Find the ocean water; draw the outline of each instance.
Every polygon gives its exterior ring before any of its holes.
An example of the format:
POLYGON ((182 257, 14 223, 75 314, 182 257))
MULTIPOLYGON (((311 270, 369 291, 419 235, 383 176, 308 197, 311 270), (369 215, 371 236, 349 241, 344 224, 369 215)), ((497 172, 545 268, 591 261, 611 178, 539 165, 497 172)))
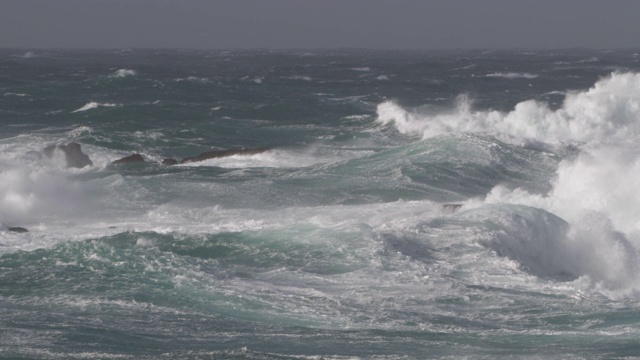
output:
POLYGON ((465 51, 431 52, 342 50, 326 51, 16 50, 0 49, 0 357, 18 359, 456 359, 460 358, 567 359, 633 358, 640 355, 640 190, 640 51, 465 51), (69 169, 59 150, 50 158, 33 155, 47 146, 78 142, 94 165, 69 169), (185 159, 207 151, 266 148, 267 152, 229 156, 173 166, 159 165, 163 158, 185 159), (148 163, 115 165, 110 162, 137 152, 148 163), (7 230, 16 226, 28 229, 24 234, 7 230))

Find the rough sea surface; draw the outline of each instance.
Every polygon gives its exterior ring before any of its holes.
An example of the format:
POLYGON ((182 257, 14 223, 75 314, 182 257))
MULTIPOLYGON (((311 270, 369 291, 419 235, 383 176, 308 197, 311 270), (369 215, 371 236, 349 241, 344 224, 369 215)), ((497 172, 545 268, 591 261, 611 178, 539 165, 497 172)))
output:
POLYGON ((575 359, 630 358, 640 355, 640 51, 466 51, 432 52, 342 50, 328 51, 196 51, 142 50, 82 51, 0 49, 0 358, 23 359, 392 359, 450 358, 575 359), (94 166, 67 169, 63 154, 56 150, 51 158, 37 156, 46 146, 78 142, 94 166), (236 155, 171 166, 157 164, 165 158, 184 159, 207 151, 266 148, 266 152, 236 155), (114 165, 110 162, 137 152, 149 163, 114 165), (29 229, 25 234, 8 231, 17 226, 29 229))

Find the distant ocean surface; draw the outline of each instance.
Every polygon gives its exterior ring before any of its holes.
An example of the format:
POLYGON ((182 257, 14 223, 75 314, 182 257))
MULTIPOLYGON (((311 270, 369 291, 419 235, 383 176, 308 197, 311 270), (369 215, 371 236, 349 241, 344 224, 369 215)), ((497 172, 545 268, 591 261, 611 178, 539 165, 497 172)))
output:
POLYGON ((20 50, 4 49, 0 51, 0 359, 561 359, 635 358, 640 352, 640 51, 465 51, 431 52, 347 50, 322 51, 20 50), (61 149, 43 155, 44 148, 76 142, 94 165, 78 168, 68 167, 61 149), (262 149, 170 166, 161 165, 163 158, 182 159, 210 151, 262 149), (139 153, 147 163, 112 165, 113 160, 139 153), (9 231, 13 227, 24 227, 28 232, 9 231))

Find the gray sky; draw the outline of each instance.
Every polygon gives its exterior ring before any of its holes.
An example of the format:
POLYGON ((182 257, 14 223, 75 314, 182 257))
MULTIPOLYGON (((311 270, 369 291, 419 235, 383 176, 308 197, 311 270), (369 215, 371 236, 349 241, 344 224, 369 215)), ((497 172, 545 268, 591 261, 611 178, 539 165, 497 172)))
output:
POLYGON ((412 49, 488 48, 553 48, 582 47, 603 48, 640 47, 640 0, 0 0, 0 47, 59 48, 329 48, 342 47, 412 49))

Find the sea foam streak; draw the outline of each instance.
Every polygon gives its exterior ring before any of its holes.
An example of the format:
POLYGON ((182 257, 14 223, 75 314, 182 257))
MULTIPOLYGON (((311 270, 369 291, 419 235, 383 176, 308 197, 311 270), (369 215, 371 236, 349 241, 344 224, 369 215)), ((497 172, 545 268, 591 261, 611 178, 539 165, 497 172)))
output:
POLYGON ((594 87, 586 91, 568 93, 561 108, 553 111, 545 104, 531 100, 517 104, 514 110, 507 113, 489 110, 473 110, 471 101, 465 96, 458 97, 456 108, 448 112, 429 115, 405 109, 393 101, 387 101, 377 106, 378 121, 384 124, 392 123, 401 133, 421 136, 427 138, 453 131, 458 132, 492 132, 545 141, 562 141, 621 140, 640 135, 640 123, 637 118, 640 113, 640 73, 615 73, 597 82, 594 87))

